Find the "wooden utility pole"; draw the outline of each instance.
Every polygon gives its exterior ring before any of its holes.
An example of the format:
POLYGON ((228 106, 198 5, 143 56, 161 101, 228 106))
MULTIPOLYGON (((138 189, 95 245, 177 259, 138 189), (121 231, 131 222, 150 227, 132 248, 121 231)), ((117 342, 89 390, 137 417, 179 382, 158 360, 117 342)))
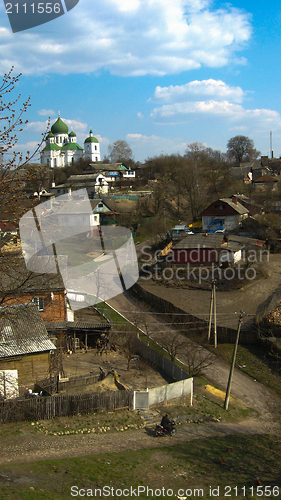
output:
POLYGON ((243 316, 245 314, 241 311, 240 313, 238 325, 236 340, 234 348, 231 366, 229 376, 226 394, 224 405, 224 409, 228 410, 230 394, 231 386, 234 370, 237 352, 238 345, 240 332, 243 316))
POLYGON ((208 342, 210 342, 211 332, 212 323, 212 319, 213 309, 214 311, 214 341, 215 349, 217 346, 217 333, 216 314, 216 297, 215 282, 213 279, 212 284, 211 298, 210 309, 209 319, 208 338, 208 342))
POLYGON ((214 307, 214 347, 217 348, 217 332, 216 309, 216 292, 215 281, 213 281, 213 289, 214 307))

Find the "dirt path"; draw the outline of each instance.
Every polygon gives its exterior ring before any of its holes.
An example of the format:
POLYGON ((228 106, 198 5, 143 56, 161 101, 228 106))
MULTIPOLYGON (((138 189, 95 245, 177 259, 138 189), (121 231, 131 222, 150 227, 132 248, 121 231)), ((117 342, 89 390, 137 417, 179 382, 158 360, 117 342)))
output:
POLYGON ((256 421, 251 420, 235 424, 212 423, 196 424, 187 424, 177 427, 177 433, 175 437, 171 438, 154 438, 153 429, 149 428, 138 430, 129 430, 122 433, 109 433, 100 435, 92 434, 73 436, 48 436, 36 435, 36 439, 30 436, 20 436, 11 444, 11 437, 1 437, 1 446, 0 465, 11 463, 32 462, 36 460, 54 459, 83 456, 94 454, 116 452, 121 451, 142 449, 154 447, 161 447, 169 445, 176 445, 181 442, 190 441, 210 437, 240 434, 262 434, 269 433, 271 429, 269 425, 262 426, 256 421))

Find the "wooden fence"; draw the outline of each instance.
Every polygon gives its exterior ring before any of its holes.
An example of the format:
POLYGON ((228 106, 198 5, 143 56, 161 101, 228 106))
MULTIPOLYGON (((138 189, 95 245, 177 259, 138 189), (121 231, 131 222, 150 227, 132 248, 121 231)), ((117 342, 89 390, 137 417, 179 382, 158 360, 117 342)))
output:
POLYGON ((34 397, 29 399, 19 400, 10 400, 0 401, 0 422, 4 423, 20 421, 34 421, 46 419, 51 419, 56 417, 73 416, 80 414, 94 413, 101 411, 112 411, 119 408, 127 407, 132 408, 133 404, 133 391, 123 391, 125 390, 107 393, 94 393, 75 395, 58 395, 47 397, 34 397))

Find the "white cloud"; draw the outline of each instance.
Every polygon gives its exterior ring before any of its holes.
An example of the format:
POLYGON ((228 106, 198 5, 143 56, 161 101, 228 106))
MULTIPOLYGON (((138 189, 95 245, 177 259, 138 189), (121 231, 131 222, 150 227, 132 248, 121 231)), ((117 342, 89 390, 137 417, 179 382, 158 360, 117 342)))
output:
POLYGON ((45 132, 47 128, 48 124, 48 120, 43 121, 45 122, 39 122, 41 121, 35 122, 30 122, 26 124, 25 130, 33 130, 39 133, 41 132, 45 132))
POLYGON ((62 119, 67 125, 69 129, 69 132, 73 127, 73 131, 76 132, 86 132, 88 126, 87 123, 83 123, 76 120, 64 119, 63 117, 62 119))
POLYGON ((56 114, 55 111, 51 110, 41 109, 43 110, 39 110, 38 113, 41 116, 54 116, 56 114))
POLYGON ((143 119, 144 116, 143 115, 140 111, 139 113, 138 111, 137 116, 139 119, 143 119))
POLYGON ((211 0, 141 0, 84 0, 65 16, 40 27, 13 35, 8 29, 8 17, 2 15, 0 29, 0 41, 1 45, 0 70, 8 70, 13 63, 17 70, 26 74, 61 73, 59 74, 94 72, 104 69, 116 75, 161 75, 177 73, 205 65, 209 67, 220 67, 236 60, 238 50, 244 47, 251 35, 250 16, 243 11, 233 8, 227 4, 222 8, 216 10, 211 0))
POLYGON ((225 117, 234 120, 258 119, 268 122, 266 123, 276 122, 280 123, 281 118, 280 114, 276 111, 268 109, 246 109, 241 105, 232 103, 226 100, 220 101, 209 100, 209 101, 186 102, 182 103, 177 103, 169 105, 163 105, 162 107, 156 108, 152 111, 151 116, 153 119, 157 117, 166 118, 170 118, 174 116, 183 115, 196 114, 225 117))
POLYGON ((238 103, 242 102, 243 98, 245 94, 240 87, 232 87, 220 80, 209 79, 200 81, 197 80, 189 82, 183 85, 164 87, 157 86, 153 98, 155 100, 168 103, 169 102, 177 102, 192 98, 193 97, 198 99, 198 96, 211 96, 217 99, 227 99, 238 103))

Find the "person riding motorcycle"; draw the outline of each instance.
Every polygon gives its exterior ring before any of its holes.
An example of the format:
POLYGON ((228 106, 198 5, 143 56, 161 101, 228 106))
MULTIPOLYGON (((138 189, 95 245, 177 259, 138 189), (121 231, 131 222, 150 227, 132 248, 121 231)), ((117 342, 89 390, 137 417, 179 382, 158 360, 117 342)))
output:
POLYGON ((170 418, 169 420, 169 415, 166 413, 162 418, 161 422, 161 426, 166 430, 169 431, 171 429, 172 425, 170 418))

